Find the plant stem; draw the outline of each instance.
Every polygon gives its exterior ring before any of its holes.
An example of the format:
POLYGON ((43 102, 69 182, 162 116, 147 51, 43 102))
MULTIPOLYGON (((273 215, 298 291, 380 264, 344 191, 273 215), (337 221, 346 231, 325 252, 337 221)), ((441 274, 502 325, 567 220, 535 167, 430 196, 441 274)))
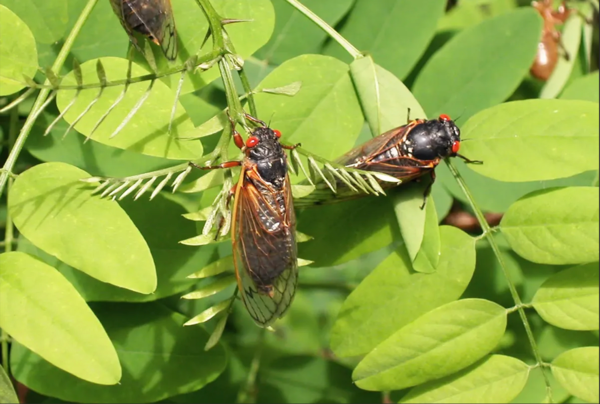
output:
MULTIPOLYGON (((447 165, 467 199, 480 225, 483 230, 483 234, 490 245, 499 263, 505 278, 508 284, 509 290, 525 329, 535 359, 538 364, 543 363, 534 337, 524 309, 524 305, 512 280, 508 271, 502 254, 493 235, 493 232, 479 207, 475 202, 474 198, 461 175, 451 161, 444 159, 447 165)), ((550 390, 550 382, 546 373, 542 370, 546 388, 550 390)))
MULTIPOLYGON (((185 65, 174 67, 161 73, 151 73, 126 79, 110 81, 104 84, 102 83, 93 83, 80 85, 60 85, 56 87, 49 84, 37 84, 28 90, 44 89, 53 90, 83 90, 99 88, 103 87, 104 88, 120 86, 127 84, 132 84, 161 79, 162 78, 181 73, 191 69, 185 65)), ((199 57, 193 67, 199 67, 222 56, 223 52, 218 50, 214 50, 204 55, 199 57)))
MULTIPOLYGON (((8 177, 8 172, 11 172, 18 157, 33 126, 40 108, 46 100, 51 90, 44 87, 40 92, 15 142, 3 167, 4 171, 0 173, 0 196, 1 196, 8 177)), ((67 57, 70 52, 74 42, 98 0, 88 0, 87 3, 66 40, 55 61, 51 69, 56 73, 60 71, 67 57)), ((46 80, 47 84, 50 81, 46 80)))
POLYGON ((252 116, 257 117, 257 112, 255 103, 254 98, 254 92, 253 92, 246 74, 245 70, 242 69, 238 74, 241 80, 243 88, 247 96, 248 104, 249 109, 252 116))
POLYGON ((242 403, 255 402, 256 388, 256 379, 260 365, 264 343, 266 329, 262 328, 258 336, 257 346, 251 363, 245 385, 238 395, 237 399, 237 403, 242 403), (250 401, 247 399, 253 399, 250 401))
MULTIPOLYGON (((6 215, 6 223, 5 232, 4 249, 5 253, 11 252, 15 241, 14 236, 14 229, 11 212, 8 208, 6 215)), ((9 363, 9 351, 8 347, 9 335, 3 328, 0 334, 1 353, 2 359, 2 366, 8 376, 10 374, 9 363)), ((19 115, 18 114, 18 107, 11 110, 9 127, 8 142, 8 146, 12 147, 16 139, 18 128, 17 129, 19 115)), ((14 180, 11 176, 8 180, 8 184, 7 188, 9 193, 14 180)))
POLYGON ((301 3, 297 0, 286 0, 287 2, 307 17, 317 25, 344 48, 355 60, 365 56, 359 51, 348 41, 340 34, 328 24, 308 8, 301 3))

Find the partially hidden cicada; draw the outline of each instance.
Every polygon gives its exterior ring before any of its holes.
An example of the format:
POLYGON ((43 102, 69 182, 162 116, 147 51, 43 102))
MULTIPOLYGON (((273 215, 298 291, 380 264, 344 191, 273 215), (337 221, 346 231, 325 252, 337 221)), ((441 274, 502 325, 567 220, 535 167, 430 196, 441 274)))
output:
MULTIPOLYGON (((425 198, 428 194, 435 179, 435 168, 445 157, 460 157, 468 163, 482 163, 481 161, 471 160, 458 153, 460 148, 460 130, 448 115, 442 114, 435 120, 418 119, 412 120, 407 124, 390 130, 351 150, 336 160, 336 163, 361 170, 385 173, 401 181, 397 183, 377 180, 383 189, 404 184, 427 174, 431 175, 432 181, 425 191, 425 198)), ((337 181, 337 194, 316 191, 310 194, 302 202, 303 206, 307 204, 324 204, 359 197, 363 195, 356 192, 349 192, 344 183, 337 181)))
POLYGON ((160 47, 168 60, 174 60, 178 52, 177 37, 174 17, 170 0, 110 0, 113 9, 119 18, 131 41, 141 53, 143 53, 134 35, 134 32, 141 34, 160 47))

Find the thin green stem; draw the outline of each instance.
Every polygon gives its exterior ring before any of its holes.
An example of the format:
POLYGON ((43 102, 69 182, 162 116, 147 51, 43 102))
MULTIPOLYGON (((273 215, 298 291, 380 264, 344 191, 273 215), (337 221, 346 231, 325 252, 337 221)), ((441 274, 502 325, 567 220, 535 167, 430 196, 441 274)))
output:
MULTIPOLYGON (((3 167, 4 171, 0 172, 0 196, 1 196, 8 178, 8 172, 12 172, 17 159, 34 124, 36 118, 39 114, 39 110, 46 100, 51 90, 44 87, 39 93, 30 113, 27 118, 15 142, 3 167)), ((67 57, 70 52, 74 42, 98 0, 88 0, 88 1, 71 31, 51 68, 55 73, 60 71, 67 57)))
POLYGON ((286 0, 287 2, 312 21, 343 47, 355 60, 360 58, 364 56, 361 52, 356 49, 353 45, 327 23, 305 6, 297 0, 286 0))
POLYGON ((255 402, 256 388, 256 380, 259 368, 260 368, 260 363, 264 346, 264 342, 266 331, 263 327, 260 331, 258 338, 257 345, 249 370, 245 385, 239 393, 237 399, 237 403, 242 403, 255 402))
POLYGON ((238 74, 241 80, 243 88, 247 96, 248 104, 249 109, 252 116, 257 117, 257 112, 256 105, 254 99, 254 93, 251 87, 247 76, 245 70, 242 69, 238 74))
MULTIPOLYGON (((4 251, 7 253, 12 251, 15 240, 14 235, 14 228, 12 218, 11 211, 7 209, 6 217, 6 221, 4 247, 4 251)), ((1 344, 2 366, 7 374, 10 374, 9 363, 9 334, 2 328, 0 335, 1 344)), ((17 107, 11 110, 9 128, 8 141, 9 147, 12 147, 16 140, 18 129, 18 120, 19 116, 17 107)), ((8 192, 10 192, 14 179, 11 176, 8 180, 8 192)))
MULTIPOLYGON (((490 245, 499 263, 505 278, 508 284, 509 290, 515 304, 518 313, 524 326, 536 362, 543 363, 543 361, 540 354, 530 325, 526 315, 522 301, 507 269, 506 263, 493 235, 493 233, 484 215, 476 203, 474 198, 461 175, 452 162, 447 159, 445 161, 447 165, 467 199, 482 229, 486 239, 490 245)), ((550 382, 546 373, 542 371, 544 378, 546 388, 550 390, 550 382)))
MULTIPOLYGON (((34 87, 30 87, 29 90, 43 89, 54 90, 85 90, 89 89, 114 87, 160 79, 166 77, 179 74, 185 71, 194 70, 194 68, 203 68, 201 66, 218 58, 224 54, 224 52, 217 50, 213 50, 197 59, 195 64, 191 68, 186 65, 175 67, 161 73, 152 73, 120 80, 109 81, 106 83, 93 83, 80 85, 64 85, 54 86, 50 84, 38 84, 34 87)), ((26 86, 30 84, 15 82, 26 86)), ((9 109, 5 107, 2 111, 9 109)))

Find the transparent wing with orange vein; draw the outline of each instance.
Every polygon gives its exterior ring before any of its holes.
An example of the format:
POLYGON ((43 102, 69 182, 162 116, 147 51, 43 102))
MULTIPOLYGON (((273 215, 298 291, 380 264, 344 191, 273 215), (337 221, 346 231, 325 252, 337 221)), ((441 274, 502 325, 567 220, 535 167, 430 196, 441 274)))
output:
POLYGON ((271 185, 262 180, 256 171, 251 168, 242 170, 241 178, 236 189, 232 230, 234 263, 241 297, 248 312, 259 326, 266 327, 285 314, 291 304, 295 294, 298 278, 297 250, 295 230, 296 222, 289 179, 286 175, 285 183, 281 190, 274 189, 271 185))

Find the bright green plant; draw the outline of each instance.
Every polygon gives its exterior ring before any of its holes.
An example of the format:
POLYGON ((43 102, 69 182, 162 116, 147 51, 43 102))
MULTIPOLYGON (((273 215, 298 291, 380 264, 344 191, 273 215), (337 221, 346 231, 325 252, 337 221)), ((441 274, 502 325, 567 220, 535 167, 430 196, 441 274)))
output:
POLYGON ((179 43, 178 59, 168 64, 158 47, 145 43, 145 58, 133 48, 107 0, 0 0, 0 135, 3 160, 0 185, 4 253, 0 254, 1 402, 16 402, 10 376, 28 388, 26 401, 116 402, 341 402, 598 402, 599 256, 597 27, 587 23, 598 3, 581 4, 563 28, 563 43, 570 58, 561 58, 552 77, 542 85, 528 74, 542 31, 542 20, 534 9, 515 0, 457 1, 417 0, 173 0, 179 43), (192 171, 189 160, 200 165, 238 159, 227 115, 243 127, 245 111, 281 130, 283 143, 303 145, 289 156, 298 224, 300 286, 289 313, 268 331, 255 326, 237 298, 227 221, 218 236, 215 224, 231 216, 226 200, 238 170, 192 171), (464 141, 460 152, 485 164, 465 166, 461 161, 447 161, 436 169, 438 177, 425 209, 420 209, 424 183, 403 184, 384 193, 376 180, 391 181, 390 177, 343 168, 332 161, 353 147, 412 118, 434 118, 443 113, 457 119, 464 141), (310 207, 312 192, 334 192, 337 179, 369 196, 328 205, 310 207), (443 224, 453 204, 475 216, 482 231, 477 235, 443 224), (483 212, 503 213, 500 224, 491 228, 483 212))

